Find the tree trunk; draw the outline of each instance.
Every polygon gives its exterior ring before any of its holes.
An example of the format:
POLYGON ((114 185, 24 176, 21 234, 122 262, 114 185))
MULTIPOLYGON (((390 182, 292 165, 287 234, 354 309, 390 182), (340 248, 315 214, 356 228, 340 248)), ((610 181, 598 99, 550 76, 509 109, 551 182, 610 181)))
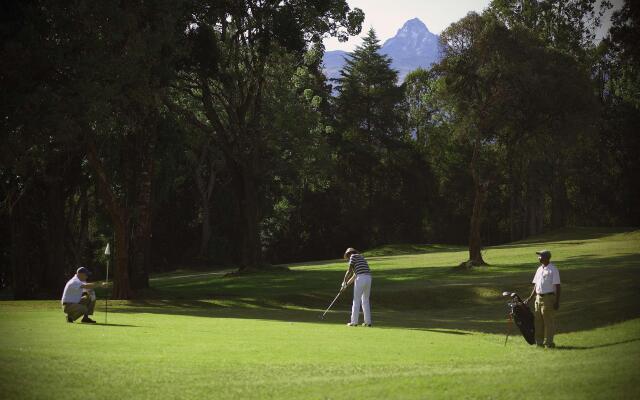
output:
POLYGON ((510 203, 509 204, 509 228, 510 241, 513 242, 523 238, 523 185, 521 179, 521 169, 515 167, 513 162, 509 162, 509 171, 508 171, 510 203))
POLYGON ((82 264, 86 263, 87 257, 87 243, 89 239, 89 206, 88 195, 87 193, 88 189, 85 185, 81 188, 80 203, 81 201, 80 214, 80 224, 77 253, 78 253, 77 263, 82 264))
POLYGON ((130 299, 132 294, 129 276, 129 236, 127 227, 126 218, 123 218, 112 221, 114 225, 115 247, 115 260, 114 283, 112 295, 115 299, 130 299))
POLYGON ((510 241, 513 242, 519 239, 517 223, 518 219, 518 203, 517 199, 518 195, 518 190, 515 179, 513 175, 512 169, 509 173, 509 192, 510 196, 509 203, 509 233, 510 241))
POLYGON ((211 199, 216 181, 216 161, 211 153, 212 151, 210 143, 208 143, 202 148, 198 163, 195 169, 195 179, 201 202, 202 213, 201 234, 201 239, 198 258, 203 259, 207 259, 209 254, 208 247, 211 235, 211 199), (203 176, 203 171, 206 171, 206 176, 203 176))
POLYGON ((478 182, 474 184, 475 188, 474 204, 471 218, 469 240, 469 261, 475 266, 482 265, 486 265, 486 263, 483 259, 481 252, 482 247, 481 230, 483 218, 484 208, 487 196, 488 184, 478 182))
POLYGON ((208 201, 203 201, 202 208, 202 217, 201 236, 201 240, 199 252, 199 259, 207 259, 209 254, 208 249, 209 242, 211 236, 210 205, 208 201))
POLYGON ((240 269, 252 269, 261 267, 261 260, 260 225, 257 187, 250 169, 240 167, 240 171, 236 175, 239 180, 236 184, 243 226, 241 263, 240 269))
POLYGON ((98 156, 95 143, 89 141, 87 147, 87 158, 95 173, 98 186, 101 197, 110 217, 115 232, 115 264, 114 285, 112 293, 114 298, 119 299, 129 299, 132 295, 129 277, 129 236, 128 232, 129 216, 126 208, 122 207, 112 190, 108 180, 104 166, 98 156))
POLYGON ((46 191, 47 195, 46 214, 46 237, 44 246, 46 253, 46 268, 44 268, 42 279, 42 286, 49 297, 56 297, 60 295, 65 282, 65 225, 65 205, 63 189, 60 174, 60 166, 54 166, 53 177, 47 181, 47 186, 46 191))
POLYGON ((149 263, 151 234, 152 214, 152 188, 154 169, 154 164, 153 157, 155 146, 156 136, 154 131, 145 134, 141 133, 138 137, 138 155, 140 158, 140 173, 137 178, 136 215, 132 241, 133 261, 130 267, 131 277, 131 285, 133 289, 149 288, 149 279, 148 275, 150 267, 149 263))
POLYGON ((486 265, 481 253, 482 246, 481 231, 484 209, 488 188, 488 182, 482 182, 480 175, 479 154, 481 145, 480 140, 480 135, 477 133, 474 143, 474 149, 470 166, 472 176, 474 184, 474 202, 470 224, 469 243, 469 261, 473 266, 486 265))
POLYGON ((530 172, 529 175, 527 191, 527 236, 532 236, 541 233, 544 225, 544 195, 539 183, 541 178, 530 172))
POLYGON ((565 177, 563 166, 560 160, 557 160, 554 172, 551 207, 551 223, 553 228, 560 228, 566 226, 568 205, 568 200, 565 177))
POLYGON ((28 242, 29 222, 24 220, 24 206, 20 200, 11 208, 9 216, 11 227, 11 255, 12 283, 14 299, 19 300, 29 299, 33 298, 32 286, 30 282, 31 275, 29 257, 28 242))

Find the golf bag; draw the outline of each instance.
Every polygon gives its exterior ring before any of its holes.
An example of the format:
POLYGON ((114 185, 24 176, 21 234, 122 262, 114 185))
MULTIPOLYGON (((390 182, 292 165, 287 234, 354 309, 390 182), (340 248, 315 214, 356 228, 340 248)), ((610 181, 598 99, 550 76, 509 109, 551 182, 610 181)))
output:
MULTIPOLYGON (((511 321, 515 322, 525 340, 531 345, 535 344, 535 333, 534 316, 529 308, 516 293, 512 293, 504 292, 502 295, 511 297, 507 303, 508 315, 511 321)), ((507 331, 507 337, 505 340, 505 346, 509 335, 507 331)))

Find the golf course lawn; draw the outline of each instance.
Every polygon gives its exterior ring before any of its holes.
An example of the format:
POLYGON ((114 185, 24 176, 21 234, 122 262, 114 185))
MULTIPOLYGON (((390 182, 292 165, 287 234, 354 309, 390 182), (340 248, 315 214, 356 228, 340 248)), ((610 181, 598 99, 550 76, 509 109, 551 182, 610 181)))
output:
POLYGON ((299 398, 322 399, 564 399, 639 399, 640 391, 640 230, 579 228, 559 231, 522 242, 487 248, 483 254, 490 266, 467 271, 451 268, 467 258, 465 248, 445 245, 391 245, 365 253, 373 269, 372 302, 374 328, 346 327, 350 308, 349 294, 339 299, 324 321, 317 318, 337 293, 346 265, 340 260, 289 265, 290 270, 231 277, 215 272, 181 271, 151 277, 151 288, 137 300, 110 302, 108 325, 104 326, 104 302, 100 300, 94 317, 100 325, 66 324, 58 301, 0 301, 0 399, 276 399, 299 398), (537 263, 535 250, 549 248, 562 277, 562 300, 558 315, 557 349, 544 350, 528 345, 514 329, 505 347, 506 307, 500 292, 510 290, 528 296, 537 263))

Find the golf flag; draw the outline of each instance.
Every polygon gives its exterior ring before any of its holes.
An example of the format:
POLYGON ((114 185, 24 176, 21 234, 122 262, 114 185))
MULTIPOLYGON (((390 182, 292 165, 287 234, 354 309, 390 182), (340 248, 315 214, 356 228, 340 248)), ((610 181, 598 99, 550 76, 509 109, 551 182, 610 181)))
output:
POLYGON ((110 255, 110 247, 108 242, 104 252, 105 255, 110 255))

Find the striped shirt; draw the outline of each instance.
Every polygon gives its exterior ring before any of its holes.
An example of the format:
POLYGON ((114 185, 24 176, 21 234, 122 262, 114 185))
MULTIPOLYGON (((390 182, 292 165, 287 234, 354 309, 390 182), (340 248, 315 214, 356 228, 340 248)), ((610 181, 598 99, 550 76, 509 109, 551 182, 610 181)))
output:
POLYGON ((370 274, 370 269, 368 263, 362 255, 355 253, 350 256, 349 266, 353 268, 356 275, 365 274, 370 274))

